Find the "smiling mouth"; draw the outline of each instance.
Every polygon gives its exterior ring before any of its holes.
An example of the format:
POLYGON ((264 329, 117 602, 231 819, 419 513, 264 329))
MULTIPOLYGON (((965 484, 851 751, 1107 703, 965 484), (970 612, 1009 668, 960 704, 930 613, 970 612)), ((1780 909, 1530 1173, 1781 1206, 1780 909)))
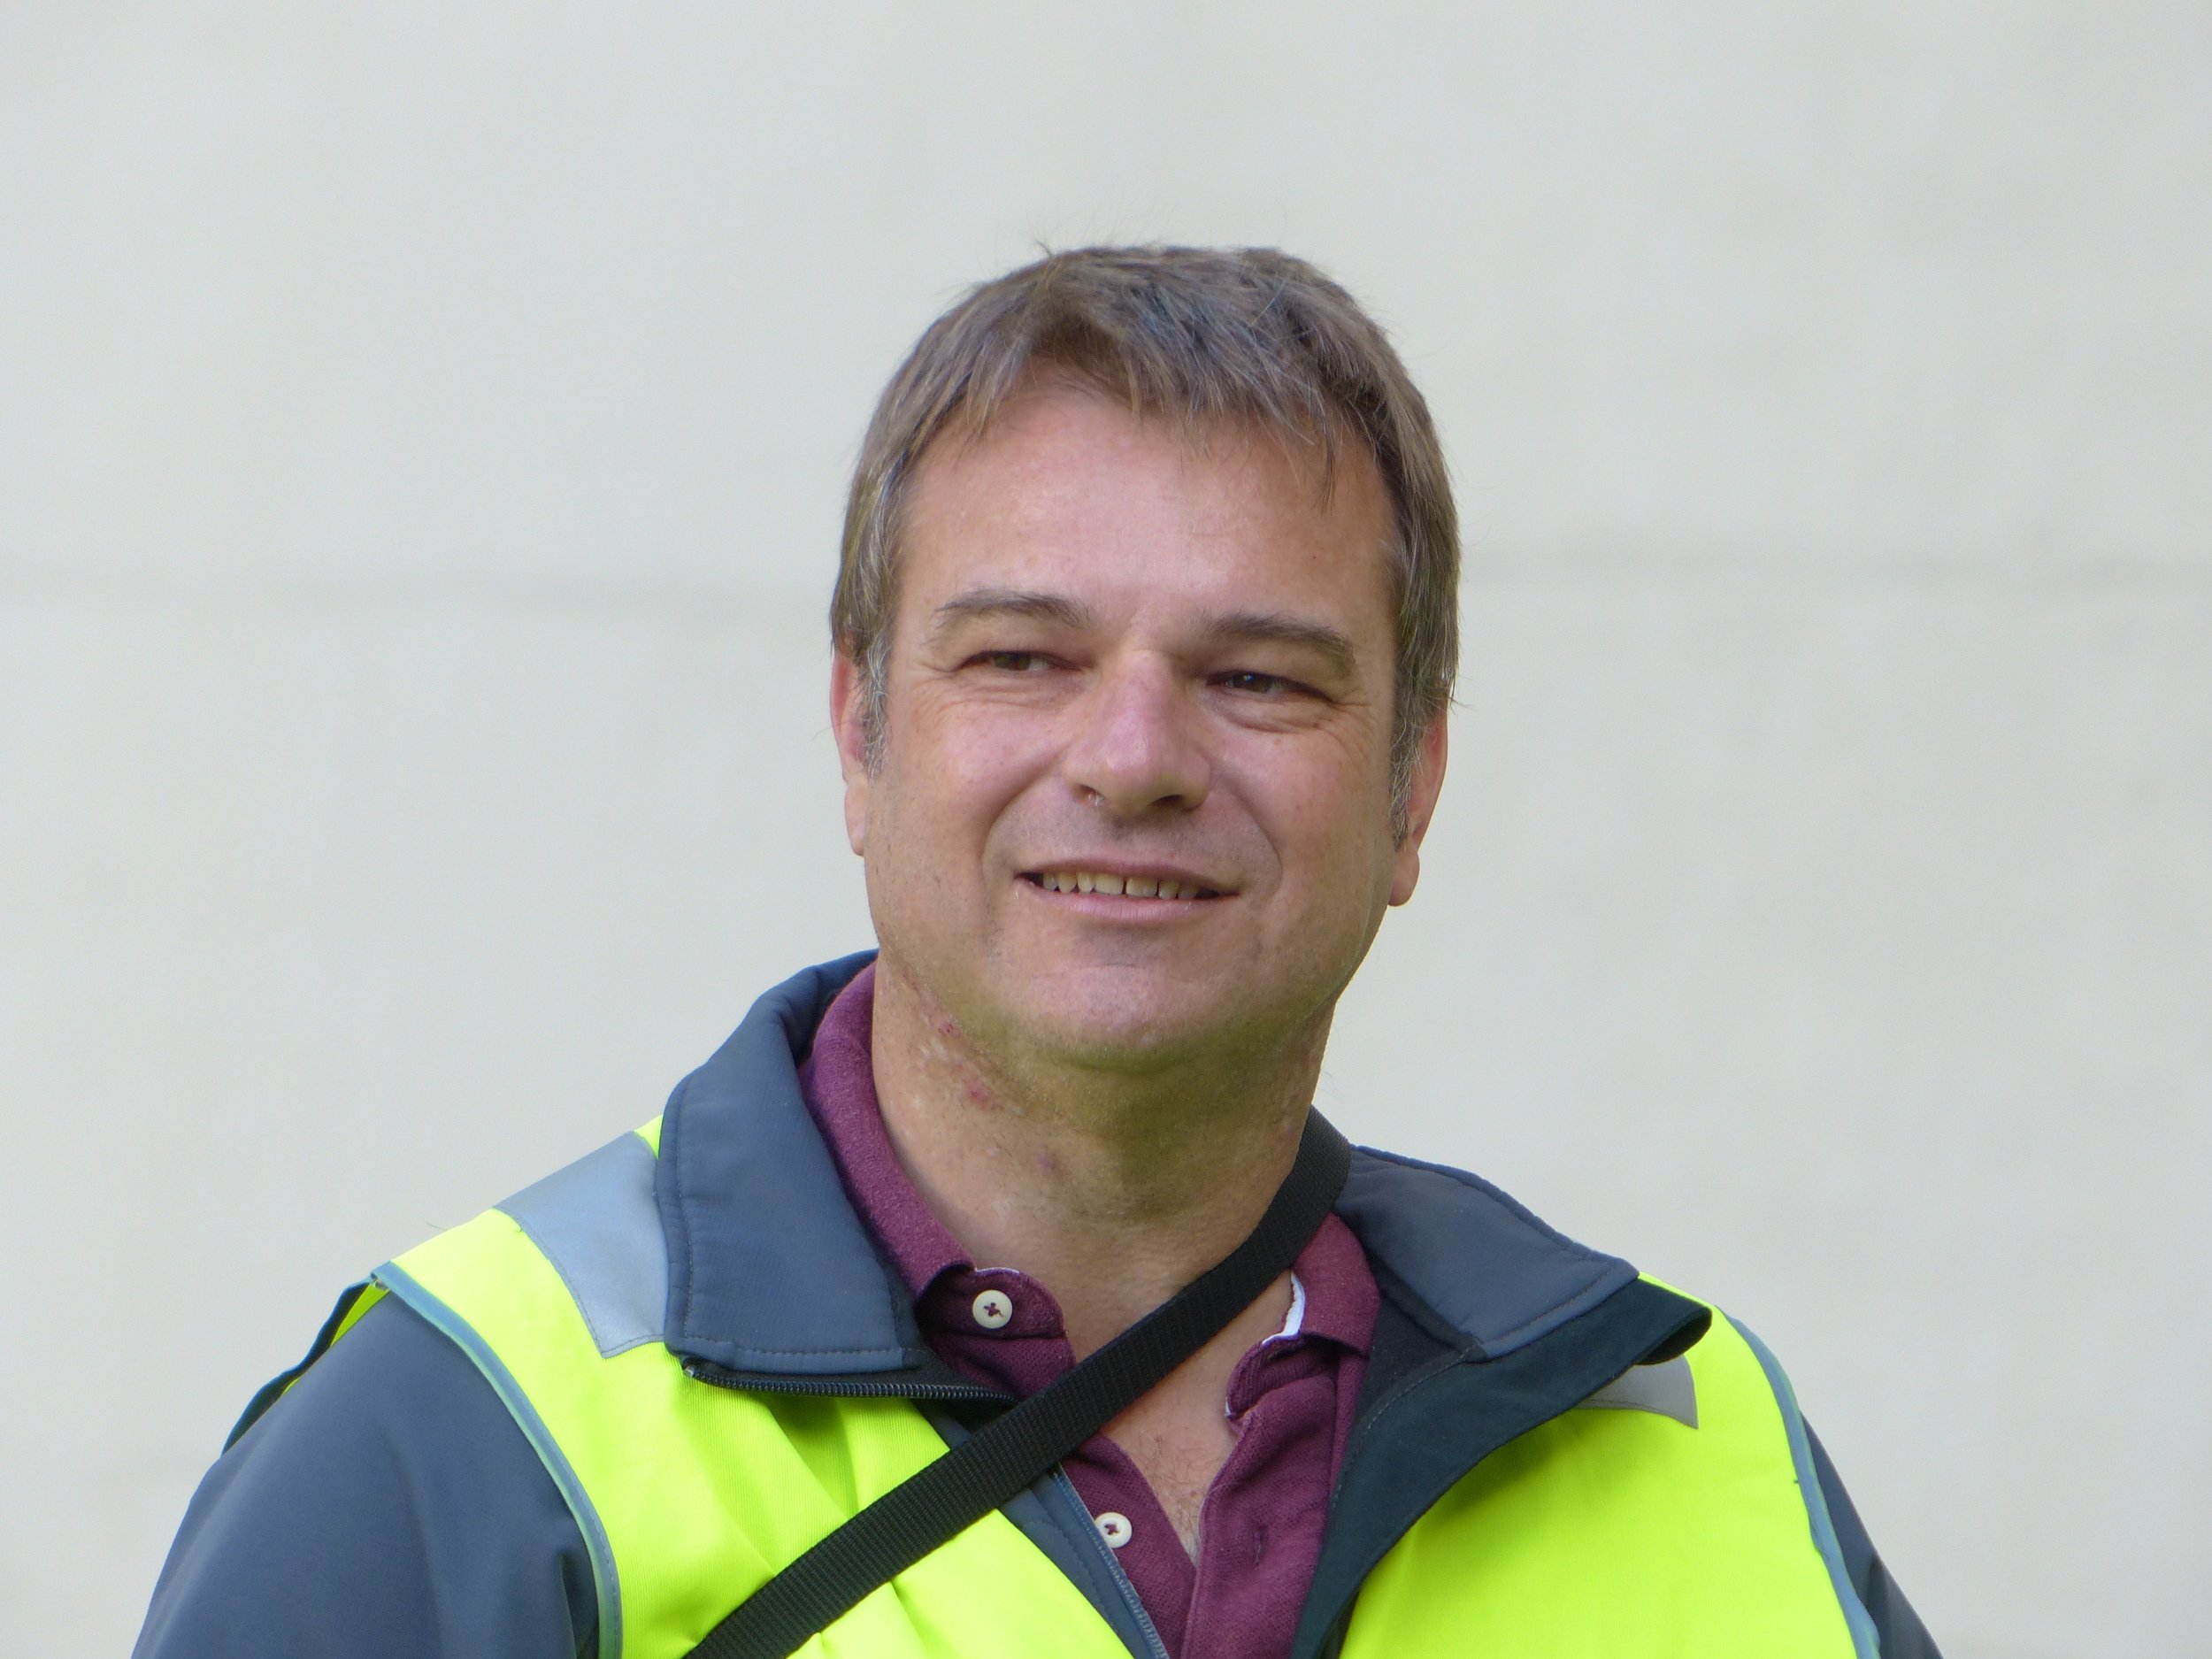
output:
POLYGON ((1141 875, 1124 875, 1110 872, 1071 870, 1024 872, 1021 879, 1048 892, 1090 894, 1143 900, 1213 900, 1226 896, 1223 891, 1191 880, 1141 875))

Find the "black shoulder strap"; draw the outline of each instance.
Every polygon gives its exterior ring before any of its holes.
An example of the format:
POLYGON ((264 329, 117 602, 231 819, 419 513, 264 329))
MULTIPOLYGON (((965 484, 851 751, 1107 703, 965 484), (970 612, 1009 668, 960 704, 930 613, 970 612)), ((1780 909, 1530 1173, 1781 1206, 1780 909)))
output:
POLYGON ((1333 1209, 1349 1171, 1349 1146, 1316 1111, 1309 1114, 1295 1163, 1256 1230, 1228 1256, 1053 1384, 1021 1402, 871 1504, 776 1574, 707 1635, 690 1659, 784 1659, 870 1594, 1030 1486, 1179 1365, 1254 1301, 1295 1258, 1333 1209))

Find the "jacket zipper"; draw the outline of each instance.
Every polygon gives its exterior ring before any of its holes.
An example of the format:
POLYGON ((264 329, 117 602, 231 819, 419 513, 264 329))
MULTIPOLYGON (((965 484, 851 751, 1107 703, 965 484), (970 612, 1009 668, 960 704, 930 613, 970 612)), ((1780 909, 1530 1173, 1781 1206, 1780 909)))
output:
POLYGON ((919 1380, 876 1382, 850 1377, 819 1379, 798 1377, 777 1378, 754 1373, 735 1373, 706 1361, 688 1357, 682 1362, 685 1373, 693 1379, 734 1392, 875 1398, 895 1397, 937 1401, 1016 1403, 1012 1395, 978 1385, 928 1382, 919 1380))

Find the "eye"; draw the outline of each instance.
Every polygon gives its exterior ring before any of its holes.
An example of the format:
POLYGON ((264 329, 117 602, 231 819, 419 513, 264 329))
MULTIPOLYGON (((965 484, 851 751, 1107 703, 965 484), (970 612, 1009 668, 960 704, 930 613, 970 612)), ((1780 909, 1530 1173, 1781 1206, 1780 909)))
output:
POLYGON ((1228 689, 1257 696, 1278 697, 1310 692, 1310 688, 1286 677, 1256 671, 1234 671, 1217 677, 1216 683, 1228 689))
POLYGON ((971 659, 971 665, 980 665, 1001 672, 1016 673, 1034 673, 1052 667, 1052 660, 1041 652, 1020 650, 1002 650, 981 653, 971 659))

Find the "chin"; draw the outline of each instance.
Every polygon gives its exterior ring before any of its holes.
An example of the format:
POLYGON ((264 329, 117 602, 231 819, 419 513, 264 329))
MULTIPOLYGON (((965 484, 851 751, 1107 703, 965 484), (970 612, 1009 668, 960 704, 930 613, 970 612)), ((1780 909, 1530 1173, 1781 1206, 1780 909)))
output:
POLYGON ((1023 1022, 1036 1047, 1050 1051, 1064 1062, 1107 1071, 1141 1073, 1164 1069, 1203 1053, 1221 1041, 1223 1022, 1187 998, 1103 995, 1094 998, 1079 994, 1054 996, 1025 1010, 1023 1022))

